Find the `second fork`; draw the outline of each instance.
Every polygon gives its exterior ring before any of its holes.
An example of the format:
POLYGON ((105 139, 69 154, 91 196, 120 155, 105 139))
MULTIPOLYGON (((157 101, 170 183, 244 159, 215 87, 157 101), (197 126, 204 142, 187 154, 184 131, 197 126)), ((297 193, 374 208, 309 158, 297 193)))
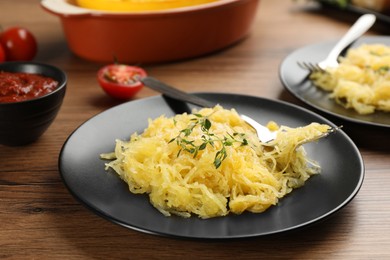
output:
POLYGON ((314 72, 318 71, 323 72, 327 68, 333 68, 339 66, 338 58, 343 51, 348 47, 362 35, 372 27, 376 20, 376 16, 372 14, 364 14, 358 19, 341 39, 337 43, 332 49, 326 58, 322 61, 317 63, 303 62, 296 62, 301 68, 311 71, 309 72, 314 72))

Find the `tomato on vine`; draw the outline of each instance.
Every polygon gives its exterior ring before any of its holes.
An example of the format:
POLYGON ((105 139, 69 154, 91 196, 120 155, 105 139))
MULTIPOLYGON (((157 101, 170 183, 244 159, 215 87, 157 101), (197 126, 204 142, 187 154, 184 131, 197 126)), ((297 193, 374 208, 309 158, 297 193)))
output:
POLYGON ((5 52, 2 46, 0 44, 0 62, 2 62, 6 61, 5 52))
POLYGON ((37 52, 37 42, 33 34, 28 30, 24 28, 18 27, 12 27, 0 32, 0 44, 5 52, 5 56, 7 61, 25 61, 32 60, 35 56, 37 52))

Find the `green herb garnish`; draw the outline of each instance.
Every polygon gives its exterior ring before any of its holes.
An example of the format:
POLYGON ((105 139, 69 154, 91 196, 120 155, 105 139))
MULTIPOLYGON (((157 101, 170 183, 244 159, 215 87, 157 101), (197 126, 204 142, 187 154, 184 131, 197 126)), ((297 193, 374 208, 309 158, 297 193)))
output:
POLYGON ((381 66, 377 71, 381 74, 385 74, 390 71, 390 66, 381 66))
POLYGON ((216 168, 220 167, 222 163, 228 156, 226 147, 231 146, 235 143, 240 143, 241 146, 248 145, 248 141, 245 138, 245 134, 239 133, 227 134, 221 138, 216 135, 210 131, 212 124, 208 117, 209 116, 203 116, 199 114, 193 114, 195 118, 192 118, 190 123, 187 128, 182 129, 178 135, 174 138, 169 141, 169 143, 176 141, 177 145, 181 147, 177 155, 179 157, 182 151, 188 152, 193 155, 194 159, 198 155, 199 151, 204 150, 209 144, 213 147, 216 142, 220 142, 222 146, 220 150, 218 150, 215 156, 213 164, 216 168), (200 127, 202 132, 201 141, 200 145, 195 145, 195 140, 191 140, 190 136, 196 127, 200 127))

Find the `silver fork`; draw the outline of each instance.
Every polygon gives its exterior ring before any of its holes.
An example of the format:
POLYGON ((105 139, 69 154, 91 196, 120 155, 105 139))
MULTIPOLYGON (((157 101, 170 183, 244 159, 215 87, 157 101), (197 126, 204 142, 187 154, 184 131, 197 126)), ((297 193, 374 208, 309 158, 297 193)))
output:
MULTIPOLYGON (((167 96, 176 100, 184 101, 201 107, 213 107, 217 104, 215 104, 198 96, 185 92, 173 87, 166 84, 152 77, 147 76, 143 78, 139 79, 144 85, 167 96)), ((260 141, 264 143, 268 143, 276 139, 277 131, 272 131, 255 120, 246 115, 240 114, 240 117, 249 125, 255 130, 260 141)), ((299 145, 313 141, 326 136, 339 130, 342 126, 338 127, 332 127, 326 132, 321 135, 306 139, 301 141, 299 145)))
MULTIPOLYGON (((209 101, 192 94, 184 92, 178 89, 168 85, 152 77, 145 77, 140 79, 140 80, 144 85, 169 97, 174 99, 184 101, 202 107, 213 107, 216 105, 209 101)), ((245 115, 240 114, 240 117, 253 128, 254 128, 261 142, 266 143, 273 141, 276 138, 277 132, 271 131, 266 127, 262 125, 253 119, 245 115)))
POLYGON ((330 52, 326 58, 322 61, 317 63, 303 62, 297 62, 298 66, 311 72, 318 72, 316 71, 324 72, 326 68, 333 68, 339 66, 338 58, 341 53, 351 44, 355 41, 369 29, 375 22, 376 16, 372 14, 364 14, 358 19, 341 39, 337 43, 330 52))

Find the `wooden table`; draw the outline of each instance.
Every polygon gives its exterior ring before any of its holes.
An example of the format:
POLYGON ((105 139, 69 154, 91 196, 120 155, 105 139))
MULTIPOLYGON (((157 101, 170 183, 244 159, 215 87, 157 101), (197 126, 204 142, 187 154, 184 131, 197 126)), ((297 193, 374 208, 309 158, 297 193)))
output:
MULTIPOLYGON (((62 183, 57 166, 60 149, 68 136, 87 119, 119 103, 106 96, 97 84, 95 74, 102 65, 83 60, 73 55, 68 49, 59 20, 41 9, 38 0, 1 0, 0 5, 0 23, 3 28, 16 25, 27 27, 36 35, 39 45, 39 52, 35 60, 58 66, 66 71, 69 78, 67 95, 60 113, 48 131, 35 143, 22 147, 10 147, 0 146, 0 258, 13 259, 71 259, 152 258, 197 258, 201 259, 240 258, 339 259, 384 259, 390 257, 390 159, 388 145, 379 145, 388 142, 389 132, 371 138, 359 127, 352 135, 360 150, 365 163, 366 173, 364 184, 353 201, 333 217, 317 225, 295 232, 272 236, 230 241, 215 241, 183 240, 150 235, 127 229, 107 221, 88 210, 73 197, 62 183)), ((279 66, 284 57, 297 48, 313 43, 338 38, 345 32, 357 16, 316 8, 313 4, 306 5, 287 0, 280 1, 261 0, 255 23, 248 37, 236 45, 208 56, 174 63, 146 66, 147 71, 157 78, 188 91, 209 91, 248 94, 287 101, 300 105, 304 105, 284 90, 278 75, 279 66)), ((143 89, 135 99, 140 99, 158 94, 148 89, 143 89)), ((385 26, 378 25, 369 34, 384 34, 389 33, 385 26)))

